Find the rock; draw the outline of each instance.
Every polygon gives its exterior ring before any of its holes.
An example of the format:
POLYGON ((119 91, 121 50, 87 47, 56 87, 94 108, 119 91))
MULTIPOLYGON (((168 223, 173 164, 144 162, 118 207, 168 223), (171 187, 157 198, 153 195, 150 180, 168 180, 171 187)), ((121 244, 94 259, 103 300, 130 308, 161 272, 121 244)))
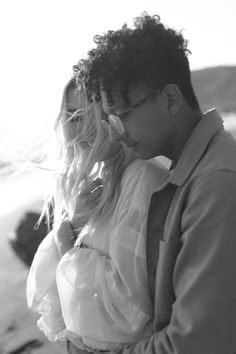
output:
POLYGON ((37 224, 40 214, 33 212, 26 212, 15 229, 15 230, 11 231, 8 238, 10 244, 12 248, 19 258, 30 268, 31 263, 39 245, 49 231, 45 218, 44 217, 42 221, 38 227, 37 224))

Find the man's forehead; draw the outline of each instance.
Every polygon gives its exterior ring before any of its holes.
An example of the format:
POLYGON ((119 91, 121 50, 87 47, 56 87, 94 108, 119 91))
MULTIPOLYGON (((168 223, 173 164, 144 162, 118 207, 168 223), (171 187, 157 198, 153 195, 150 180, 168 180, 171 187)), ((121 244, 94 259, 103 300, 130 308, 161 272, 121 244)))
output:
POLYGON ((107 94, 105 90, 101 89, 101 95, 103 106, 104 109, 109 110, 109 111, 114 109, 118 106, 122 106, 124 108, 128 108, 144 97, 148 92, 148 90, 145 86, 141 84, 136 84, 138 85, 133 85, 129 86, 128 95, 128 102, 125 102, 124 98, 122 95, 121 91, 120 86, 117 85, 117 86, 113 88, 112 93, 112 98, 113 104, 111 105, 110 101, 107 94))

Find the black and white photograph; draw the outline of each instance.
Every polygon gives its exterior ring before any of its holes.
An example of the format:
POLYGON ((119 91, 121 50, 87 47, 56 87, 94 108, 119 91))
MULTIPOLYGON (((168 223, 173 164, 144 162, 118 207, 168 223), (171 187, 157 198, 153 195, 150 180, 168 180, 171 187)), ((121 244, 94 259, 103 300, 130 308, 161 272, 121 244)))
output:
POLYGON ((125 1, 37 0, 2 0, 0 4, 0 92, 1 96, 0 141, 0 354, 232 354, 236 353, 236 57, 235 20, 236 6, 234 0, 125 1))

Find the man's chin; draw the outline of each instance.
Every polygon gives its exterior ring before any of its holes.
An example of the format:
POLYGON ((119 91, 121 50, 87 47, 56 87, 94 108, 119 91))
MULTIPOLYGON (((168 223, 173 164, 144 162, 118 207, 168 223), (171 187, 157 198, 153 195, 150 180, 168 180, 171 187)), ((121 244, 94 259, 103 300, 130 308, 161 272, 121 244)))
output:
POLYGON ((149 149, 149 151, 142 149, 137 147, 134 152, 135 152, 137 158, 143 160, 148 160, 156 157, 157 155, 152 152, 149 149))
POLYGON ((149 153, 151 152, 142 151, 138 149, 135 152, 136 157, 141 160, 148 160, 152 158, 153 156, 149 153))
POLYGON ((142 149, 142 148, 138 143, 130 145, 124 144, 124 145, 127 150, 131 151, 135 154, 138 159, 144 160, 148 160, 154 157, 152 153, 149 151, 142 149))

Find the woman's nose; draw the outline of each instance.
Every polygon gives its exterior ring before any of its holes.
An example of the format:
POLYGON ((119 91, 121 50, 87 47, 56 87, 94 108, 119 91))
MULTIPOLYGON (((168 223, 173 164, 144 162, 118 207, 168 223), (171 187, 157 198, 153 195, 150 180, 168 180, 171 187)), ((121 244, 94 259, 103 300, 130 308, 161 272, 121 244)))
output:
POLYGON ((112 126, 113 125, 109 125, 109 138, 112 143, 119 142, 117 141, 121 140, 125 133, 121 134, 115 130, 112 126))

